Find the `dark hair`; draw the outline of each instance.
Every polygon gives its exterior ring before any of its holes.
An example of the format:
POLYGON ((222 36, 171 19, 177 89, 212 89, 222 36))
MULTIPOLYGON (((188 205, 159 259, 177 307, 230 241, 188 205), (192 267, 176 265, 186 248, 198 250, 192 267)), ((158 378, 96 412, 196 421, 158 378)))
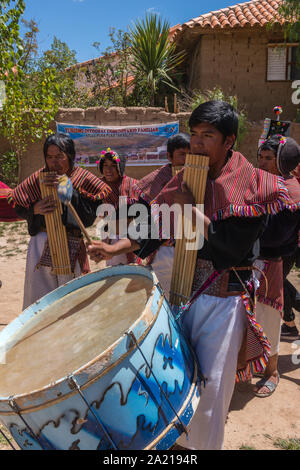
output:
POLYGON ((214 100, 212 101, 205 102, 198 106, 192 113, 189 120, 189 126, 191 130, 195 126, 202 123, 208 123, 212 125, 219 131, 224 135, 224 141, 226 137, 233 135, 237 138, 238 132, 238 115, 234 108, 227 102, 214 100))
POLYGON ((167 151, 170 155, 171 159, 173 156, 173 154, 176 149, 186 148, 190 148, 190 137, 188 134, 180 133, 170 137, 167 142, 167 151))
POLYGON ((65 153, 68 157, 71 169, 73 168, 76 154, 74 142, 67 134, 59 133, 58 133, 48 136, 44 144, 43 151, 45 160, 46 160, 47 152, 49 146, 54 145, 58 147, 61 151, 65 153))
POLYGON ((260 156, 260 152, 263 151, 268 150, 273 152, 274 153, 274 157, 276 158, 278 150, 280 144, 280 140, 281 136, 275 135, 273 135, 262 143, 258 150, 258 157, 260 156))
POLYGON ((285 176, 289 176, 291 171, 292 171, 297 167, 300 162, 300 148, 296 141, 289 137, 285 137, 281 135, 274 135, 262 143, 258 150, 258 157, 262 150, 271 150, 274 154, 275 159, 276 157, 276 165, 281 175, 285 176))
POLYGON ((103 168, 104 162, 105 160, 109 160, 113 162, 116 166, 121 177, 123 176, 125 172, 126 162, 126 157, 121 155, 118 155, 120 162, 116 162, 113 158, 113 156, 110 151, 105 153, 105 154, 100 156, 100 159, 98 164, 98 168, 99 172, 103 175, 103 168))

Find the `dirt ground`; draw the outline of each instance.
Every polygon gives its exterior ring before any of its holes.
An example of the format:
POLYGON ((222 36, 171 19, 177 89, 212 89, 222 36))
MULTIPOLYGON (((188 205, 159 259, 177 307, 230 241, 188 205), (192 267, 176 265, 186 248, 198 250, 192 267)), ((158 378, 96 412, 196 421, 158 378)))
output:
MULTIPOLYGON (((258 379, 254 378, 251 384, 238 384, 235 389, 225 429, 225 450, 253 449, 257 450, 280 449, 300 449, 300 410, 299 406, 300 398, 300 338, 296 341, 282 341, 280 347, 279 370, 281 377, 280 383, 274 394, 267 398, 257 398, 252 392, 252 387, 258 379)), ((0 223, 0 277, 2 284, 0 291, 0 330, 22 312, 22 307, 24 276, 28 238, 25 221, 8 224, 0 223)), ((297 271, 293 271, 288 278, 300 290, 300 279, 297 271)), ((0 432, 0 450, 8 450, 10 449, 0 432)), ((300 330, 300 314, 296 312, 296 322, 300 330)), ((91 228, 90 232, 91 236, 95 236, 95 228, 91 228)), ((98 269, 97 265, 91 263, 92 270, 98 269)))

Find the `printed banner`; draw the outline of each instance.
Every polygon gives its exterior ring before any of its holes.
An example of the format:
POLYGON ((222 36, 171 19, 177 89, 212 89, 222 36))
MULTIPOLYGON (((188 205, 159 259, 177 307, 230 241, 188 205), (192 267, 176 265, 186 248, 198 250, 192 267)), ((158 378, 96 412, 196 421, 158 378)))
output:
POLYGON ((179 122, 173 122, 171 123, 135 126, 111 127, 93 126, 85 126, 69 124, 56 123, 57 132, 68 134, 74 141, 76 149, 76 163, 87 167, 96 166, 96 161, 98 161, 102 150, 106 150, 109 147, 114 150, 120 155, 126 156, 128 166, 164 165, 167 161, 167 142, 168 138, 179 133, 179 122))

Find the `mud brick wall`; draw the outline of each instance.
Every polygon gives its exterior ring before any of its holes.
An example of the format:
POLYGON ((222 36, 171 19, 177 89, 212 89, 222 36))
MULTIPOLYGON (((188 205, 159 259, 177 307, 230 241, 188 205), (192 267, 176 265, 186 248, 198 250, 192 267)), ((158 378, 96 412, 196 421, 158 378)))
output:
MULTIPOLYGON (((177 114, 167 113, 161 108, 111 108, 107 110, 103 108, 90 108, 85 110, 81 109, 60 109, 56 117, 56 121, 71 124, 94 125, 112 126, 153 124, 176 121, 178 120, 180 124, 180 131, 184 132, 188 132, 187 125, 189 113, 179 113, 177 114)), ((42 148, 43 148, 43 142, 33 143, 29 143, 27 151, 22 158, 20 176, 21 181, 38 169, 42 167, 44 163, 42 148)), ((256 164, 257 146, 263 127, 263 121, 259 121, 251 124, 239 150, 255 165, 256 164)), ((126 175, 139 179, 157 168, 157 166, 128 166, 126 169, 126 175)), ((290 135, 300 143, 300 124, 292 123, 290 135)), ((0 154, 9 150, 9 142, 0 139, 0 154)), ((90 171, 97 174, 97 168, 89 168, 90 171)), ((53 122, 51 128, 55 132, 55 122, 53 122)))
POLYGON ((267 81, 267 45, 272 42, 283 43, 284 41, 282 34, 266 30, 252 28, 244 31, 210 33, 202 35, 194 47, 190 59, 187 74, 189 78, 188 87, 192 90, 210 90, 217 86, 222 88, 228 94, 237 95, 239 104, 246 108, 250 121, 258 121, 268 117, 272 117, 273 106, 282 105, 284 112, 282 119, 293 121, 296 117, 297 106, 292 103, 292 94, 295 90, 291 89, 292 81, 267 81))

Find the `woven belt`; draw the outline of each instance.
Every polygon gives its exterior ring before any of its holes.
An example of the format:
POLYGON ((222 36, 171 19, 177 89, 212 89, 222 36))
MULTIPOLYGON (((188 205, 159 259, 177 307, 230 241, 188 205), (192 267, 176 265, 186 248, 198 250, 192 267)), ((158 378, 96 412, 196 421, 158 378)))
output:
MULTIPOLYGON (((229 290, 230 283, 229 282, 230 273, 232 268, 214 280, 214 282, 209 285, 203 294, 224 298, 224 297, 240 295, 246 292, 241 284, 240 289, 236 290, 229 290)), ((197 259, 194 278, 192 288, 192 292, 196 292, 205 282, 209 277, 215 270, 215 269, 211 261, 198 258, 197 259)), ((243 270, 252 271, 252 267, 236 267, 235 270, 241 271, 243 270)))

